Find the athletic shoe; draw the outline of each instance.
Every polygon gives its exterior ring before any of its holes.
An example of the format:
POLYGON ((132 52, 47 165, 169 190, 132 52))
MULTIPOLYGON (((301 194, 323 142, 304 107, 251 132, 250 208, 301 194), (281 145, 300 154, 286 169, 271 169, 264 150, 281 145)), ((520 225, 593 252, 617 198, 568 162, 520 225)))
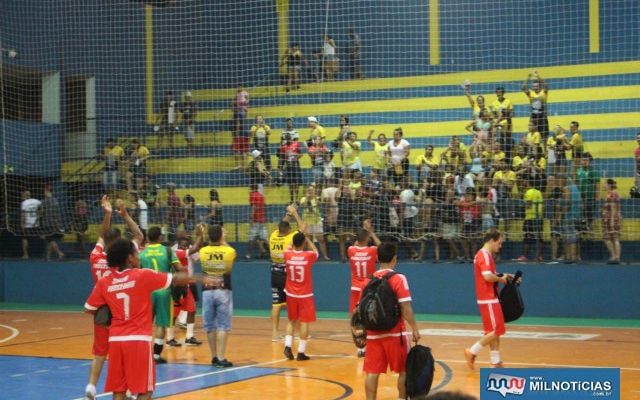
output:
POLYGON ((219 360, 215 355, 212 359, 211 363, 213 366, 217 366, 218 362, 219 364, 219 360))
POLYGON ((202 342, 195 338, 196 337, 193 337, 185 339, 185 345, 197 346, 202 345, 202 342))
POLYGON ((172 339, 168 341, 167 340, 166 344, 172 347, 180 347, 183 345, 174 339, 172 339))
POLYGON ((154 356, 155 363, 158 364, 166 364, 167 362, 167 360, 161 357, 156 357, 154 356))
POLYGON ((222 359, 224 360, 219 360, 214 366, 218 368, 228 368, 233 366, 233 364, 229 361, 226 359, 222 359))
POLYGON ((503 364, 501 360, 500 362, 496 363, 492 363, 491 366, 493 368, 503 368, 503 364))
POLYGON ((96 399, 95 394, 92 393, 87 391, 85 394, 84 400, 94 400, 96 399))
POLYGON ((520 262, 527 262, 528 260, 526 256, 522 255, 520 256, 519 257, 515 259, 515 261, 520 262))
POLYGON ((362 358, 365 357, 365 350, 361 349, 359 351, 358 349, 357 356, 358 358, 362 358))
POLYGON ((302 353, 298 353, 296 359, 298 361, 305 361, 311 359, 306 354, 302 353))
POLYGON ((474 370, 474 365, 476 357, 476 355, 472 354, 470 350, 468 348, 464 350, 464 357, 465 355, 466 363, 467 365, 470 370, 474 370))
POLYGON ((287 346, 285 346, 284 350, 284 354, 287 359, 289 360, 293 360, 294 359, 294 355, 293 355, 291 347, 287 346))

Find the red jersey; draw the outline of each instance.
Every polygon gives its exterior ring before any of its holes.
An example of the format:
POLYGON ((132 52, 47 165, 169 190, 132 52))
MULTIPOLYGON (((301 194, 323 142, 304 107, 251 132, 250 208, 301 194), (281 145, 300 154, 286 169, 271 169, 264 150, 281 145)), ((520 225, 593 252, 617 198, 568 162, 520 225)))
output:
POLYGON ((496 266, 493 257, 490 252, 483 249, 481 249, 475 254, 474 267, 476 294, 478 303, 498 302, 495 289, 495 283, 486 281, 483 276, 487 274, 496 274, 496 266))
POLYGON ((194 271, 193 262, 199 260, 199 255, 197 252, 189 256, 189 252, 193 246, 191 246, 187 249, 180 249, 176 243, 171 249, 172 249, 178 260, 181 266, 183 271, 188 272, 189 276, 193 275, 194 271))
MULTIPOLYGON (((399 303, 411 301, 411 295, 406 277, 401 274, 397 273, 388 280, 388 281, 397 298, 399 303)), ((399 336, 403 334, 407 334, 405 327, 404 320, 401 316, 398 322, 394 327, 387 331, 367 331, 367 340, 384 338, 394 336, 399 336)), ((385 276, 388 273, 392 271, 388 269, 383 269, 375 272, 373 276, 377 278, 385 276)), ((368 283, 369 280, 365 281, 368 283)))
POLYGON ((288 250, 284 252, 284 257, 286 273, 285 293, 291 297, 300 298, 313 297, 313 286, 311 269, 313 265, 318 258, 318 254, 313 251, 304 251, 288 250))
POLYGON ((105 304, 109 306, 112 316, 112 322, 109 330, 110 334, 109 341, 151 341, 152 335, 152 306, 151 293, 156 290, 168 288, 172 281, 172 274, 158 273, 150 269, 135 268, 122 271, 114 270, 104 278, 99 280, 85 303, 85 309, 94 310, 105 304))
POLYGON ((107 263, 106 253, 104 250, 104 245, 98 242, 91 253, 89 258, 92 276, 95 285, 101 278, 110 274, 111 270, 107 263))
POLYGON ((281 145, 280 152, 284 157, 285 160, 291 162, 298 160, 298 155, 301 154, 301 146, 300 142, 294 141, 289 144, 285 144, 281 145))
POLYGON ((479 204, 475 203, 469 203, 462 201, 459 205, 460 213, 462 220, 463 224, 471 224, 475 222, 480 218, 481 212, 481 208, 479 204))
POLYGON ((374 274, 377 260, 377 247, 375 246, 360 247, 355 245, 348 248, 348 256, 351 267, 351 273, 352 285, 361 285, 364 283, 365 279, 370 277, 374 274))
POLYGON ((266 221, 265 203, 265 199, 263 194, 257 191, 252 191, 249 196, 249 204, 252 208, 251 221, 255 223, 265 223, 266 221))

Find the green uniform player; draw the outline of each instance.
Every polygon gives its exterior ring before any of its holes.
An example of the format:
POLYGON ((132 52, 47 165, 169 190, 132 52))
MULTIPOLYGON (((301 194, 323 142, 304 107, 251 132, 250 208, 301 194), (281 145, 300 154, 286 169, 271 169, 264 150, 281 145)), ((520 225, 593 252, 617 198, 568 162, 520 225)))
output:
MULTIPOLYGON (((175 253, 165 246, 159 243, 155 243, 147 246, 139 255, 141 267, 155 270, 157 272, 170 273, 176 270, 171 265, 179 263, 175 253)), ((166 328, 172 326, 173 302, 170 288, 157 290, 152 293, 154 325, 166 328)))

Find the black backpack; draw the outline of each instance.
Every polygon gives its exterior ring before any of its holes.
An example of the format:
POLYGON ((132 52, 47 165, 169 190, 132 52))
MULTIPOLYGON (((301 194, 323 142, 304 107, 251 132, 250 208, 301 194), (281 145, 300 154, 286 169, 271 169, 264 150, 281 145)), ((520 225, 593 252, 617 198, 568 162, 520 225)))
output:
POLYGON ((524 312, 525 306, 520 293, 518 280, 522 275, 522 271, 517 271, 513 279, 508 282, 501 290, 499 296, 501 306, 505 322, 511 322, 520 318, 524 312))
POLYGON ((373 277, 364 288, 356 311, 359 315, 360 320, 366 330, 379 331, 384 331, 393 328, 397 323, 400 317, 400 313, 397 296, 389 284, 388 280, 397 273, 391 272, 381 277, 373 277))
POLYGON ((417 344, 408 353, 406 364, 406 379, 405 383, 406 393, 409 399, 424 398, 429 392, 433 383, 435 366, 435 361, 430 348, 417 344))

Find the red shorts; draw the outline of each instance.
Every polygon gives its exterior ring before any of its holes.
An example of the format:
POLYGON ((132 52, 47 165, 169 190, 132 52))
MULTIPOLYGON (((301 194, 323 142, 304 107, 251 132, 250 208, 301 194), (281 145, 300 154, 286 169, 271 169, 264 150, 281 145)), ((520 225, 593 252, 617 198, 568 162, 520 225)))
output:
POLYGON ((310 322, 314 322, 316 319, 316 314, 314 297, 313 296, 305 298, 295 298, 287 295, 286 301, 288 318, 291 321, 310 322))
POLYGON ((248 153, 249 151, 249 137, 243 136, 235 136, 232 141, 231 150, 232 152, 243 153, 248 153))
POLYGON ((96 356, 107 356, 109 352, 109 328, 100 325, 94 324, 94 339, 92 351, 92 354, 96 356))
POLYGON ((178 316, 181 311, 192 312, 196 312, 196 305, 194 297, 192 292, 190 288, 187 288, 187 295, 181 298, 178 306, 174 302, 173 314, 174 318, 178 316))
POLYGON ((494 332, 496 336, 503 336, 506 332, 504 319, 500 303, 496 302, 497 303, 478 304, 483 323, 484 333, 486 334, 494 332))
POLYGON ((147 393, 154 390, 155 384, 155 364, 153 360, 153 355, 152 342, 142 341, 115 341, 110 343, 108 370, 105 386, 105 392, 124 392, 128 389, 135 394, 147 393))
POLYGON ((354 310, 356 306, 359 302, 361 297, 362 291, 360 290, 354 290, 355 286, 352 284, 350 295, 349 314, 350 315, 352 315, 354 310))
POLYGON ((404 372, 406 367, 406 359, 410 348, 409 343, 410 337, 406 336, 406 332, 402 332, 403 336, 401 341, 400 336, 393 336, 377 339, 367 339, 365 358, 363 367, 363 371, 367 373, 376 374, 386 373, 388 367, 394 372, 399 373, 404 372))

